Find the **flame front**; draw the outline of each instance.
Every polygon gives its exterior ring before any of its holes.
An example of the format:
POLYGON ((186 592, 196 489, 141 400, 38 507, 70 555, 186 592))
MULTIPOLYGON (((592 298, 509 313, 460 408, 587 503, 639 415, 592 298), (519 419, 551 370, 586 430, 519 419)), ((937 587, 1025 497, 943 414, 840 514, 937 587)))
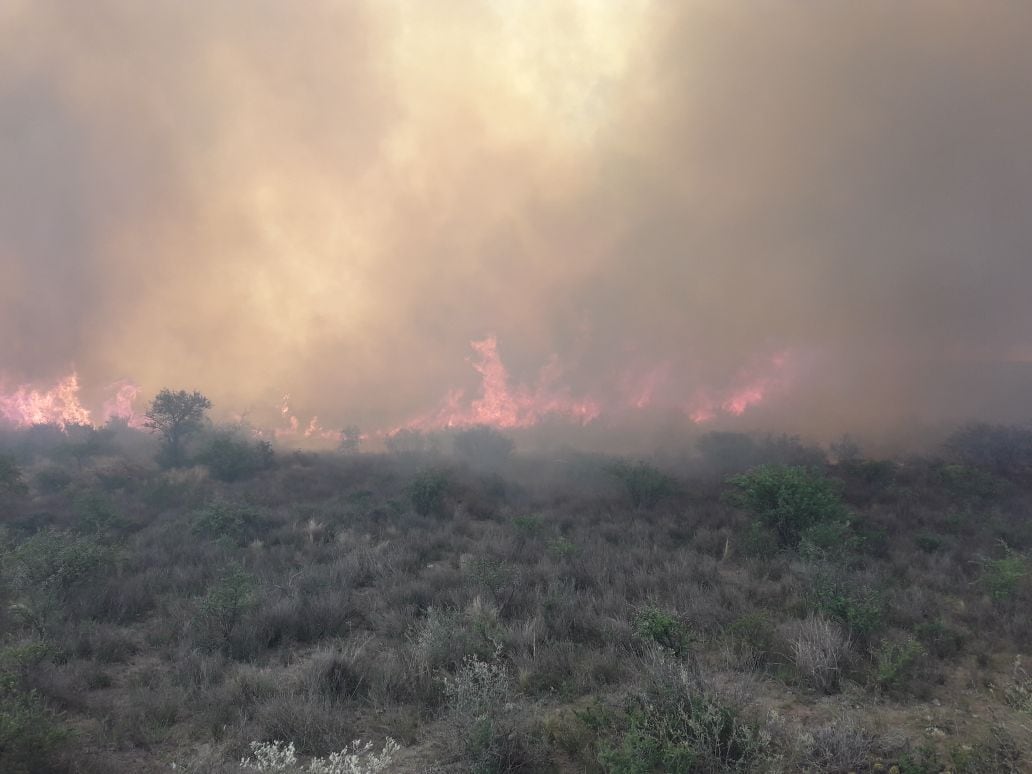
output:
POLYGON ((452 390, 437 410, 402 425, 409 429, 427 430, 485 425, 506 429, 531 427, 549 416, 563 418, 585 424, 598 417, 603 409, 600 402, 589 396, 573 397, 568 390, 557 385, 562 369, 554 357, 539 372, 536 382, 533 386, 511 386, 509 374, 499 355, 496 336, 470 342, 475 355, 471 365, 481 376, 480 397, 468 402, 464 402, 465 394, 462 390, 452 390))
MULTIPOLYGON (((23 384, 9 392, 0 390, 0 418, 17 427, 26 427, 39 424, 51 424, 63 428, 69 425, 94 425, 91 411, 82 405, 79 396, 80 385, 78 373, 74 371, 46 390, 23 384)), ((143 418, 134 412, 133 404, 139 393, 139 387, 131 381, 123 380, 110 386, 116 393, 102 405, 101 421, 105 422, 116 417, 124 418, 131 426, 141 427, 143 418)))
MULTIPOLYGON (((467 401, 465 391, 457 389, 449 392, 436 410, 412 420, 401 426, 406 429, 431 430, 487 425, 502 429, 526 428, 552 417, 585 425, 606 414, 645 409, 672 403, 657 397, 661 393, 678 393, 684 388, 673 383, 671 363, 665 363, 633 373, 627 373, 618 380, 621 397, 577 396, 560 384, 564 369, 555 356, 541 369, 533 385, 512 386, 509 374, 498 352, 498 343, 495 335, 469 344, 475 354, 471 364, 481 378, 479 396, 467 401)), ((789 358, 787 353, 778 353, 756 367, 745 369, 722 391, 696 389, 691 399, 672 402, 673 407, 680 409, 693 423, 700 424, 715 420, 720 415, 739 416, 789 385, 789 358)))

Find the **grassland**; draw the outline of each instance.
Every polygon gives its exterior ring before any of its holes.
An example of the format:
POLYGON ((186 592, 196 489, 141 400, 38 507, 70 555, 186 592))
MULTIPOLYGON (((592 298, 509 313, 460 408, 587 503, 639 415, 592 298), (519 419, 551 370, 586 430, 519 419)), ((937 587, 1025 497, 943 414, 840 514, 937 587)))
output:
POLYGON ((832 459, 794 439, 711 434, 686 454, 640 461, 572 452, 543 456, 403 452, 391 454, 279 453, 234 466, 232 444, 202 465, 163 471, 147 440, 127 430, 83 441, 38 428, 3 433, 0 484, 0 771, 11 772, 231 772, 251 769, 341 771, 377 771, 370 754, 397 740, 380 771, 421 772, 1015 772, 1032 770, 1032 578, 1032 470, 1014 429, 976 428, 930 456, 894 460, 868 459, 843 446, 832 459), (295 764, 260 764, 251 742, 293 743, 295 764), (373 744, 367 754, 329 760, 354 740, 373 744))

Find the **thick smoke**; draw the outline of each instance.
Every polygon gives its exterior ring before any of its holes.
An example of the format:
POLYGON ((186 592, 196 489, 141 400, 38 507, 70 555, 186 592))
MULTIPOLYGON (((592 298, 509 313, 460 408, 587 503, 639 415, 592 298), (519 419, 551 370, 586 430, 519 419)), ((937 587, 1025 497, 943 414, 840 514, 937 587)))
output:
POLYGON ((151 395, 163 386, 200 388, 226 411, 274 412, 282 395, 327 426, 391 427, 428 413, 453 389, 477 390, 468 342, 494 336, 513 380, 533 385, 544 367, 567 393, 630 406, 647 393, 654 404, 683 408, 702 392, 725 392, 778 356, 789 357, 791 382, 749 411, 757 425, 829 434, 921 421, 1028 418, 1032 353, 1032 80, 1032 6, 1025 3, 912 2, 809 3, 457 0, 250 2, 0 0, 0 371, 9 381, 53 381, 75 367, 87 392, 132 377, 151 395))

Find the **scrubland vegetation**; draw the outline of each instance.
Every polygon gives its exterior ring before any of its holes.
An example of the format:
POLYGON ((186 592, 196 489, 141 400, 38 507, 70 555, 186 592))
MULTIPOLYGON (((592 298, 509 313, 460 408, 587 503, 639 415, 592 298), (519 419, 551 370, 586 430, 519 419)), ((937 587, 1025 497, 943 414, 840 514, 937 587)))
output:
POLYGON ((162 447, 150 436, 116 424, 103 429, 38 427, 0 434, 0 769, 4 772, 300 771, 323 772, 863 772, 1019 772, 1031 768, 1032 430, 974 425, 960 430, 935 454, 905 459, 868 459, 849 441, 826 452, 791 438, 711 432, 686 453, 641 460, 575 453, 524 457, 499 435, 482 427, 436 445, 414 433, 395 439, 388 454, 359 454, 359 431, 349 428, 341 453, 279 452, 236 431, 191 426, 162 447))

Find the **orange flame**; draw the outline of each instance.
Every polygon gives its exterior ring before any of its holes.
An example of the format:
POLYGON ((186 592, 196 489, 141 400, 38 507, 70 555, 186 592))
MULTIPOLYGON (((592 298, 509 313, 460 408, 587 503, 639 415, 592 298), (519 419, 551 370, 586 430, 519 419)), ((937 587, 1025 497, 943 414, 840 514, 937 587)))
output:
POLYGON ((511 387, 509 375, 498 353, 496 336, 490 336, 470 344, 475 354, 471 364, 481 377, 480 397, 468 402, 464 402, 465 394, 462 390, 451 390, 438 410, 409 422, 403 427, 423 430, 472 426, 482 424, 503 428, 522 428, 534 425, 549 416, 560 416, 585 424, 598 417, 601 412, 601 403, 590 397, 573 398, 567 390, 556 385, 562 372, 558 360, 553 357, 539 372, 536 385, 511 387))
POLYGON ((52 389, 42 391, 23 384, 10 393, 0 393, 0 415, 9 422, 20 427, 38 424, 54 424, 63 428, 70 424, 91 424, 90 411, 82 406, 78 398, 79 384, 77 372, 60 379, 52 389))
MULTIPOLYGON (((79 397, 79 375, 74 371, 61 379, 51 389, 43 390, 24 383, 10 392, 0 391, 0 418, 17 427, 25 427, 38 424, 51 424, 63 428, 69 425, 93 425, 92 412, 81 404, 79 397)), ((121 380, 108 387, 116 393, 102 405, 100 421, 105 422, 115 417, 124 418, 132 427, 142 427, 143 417, 136 414, 132 406, 139 393, 139 386, 128 380, 121 380)))

